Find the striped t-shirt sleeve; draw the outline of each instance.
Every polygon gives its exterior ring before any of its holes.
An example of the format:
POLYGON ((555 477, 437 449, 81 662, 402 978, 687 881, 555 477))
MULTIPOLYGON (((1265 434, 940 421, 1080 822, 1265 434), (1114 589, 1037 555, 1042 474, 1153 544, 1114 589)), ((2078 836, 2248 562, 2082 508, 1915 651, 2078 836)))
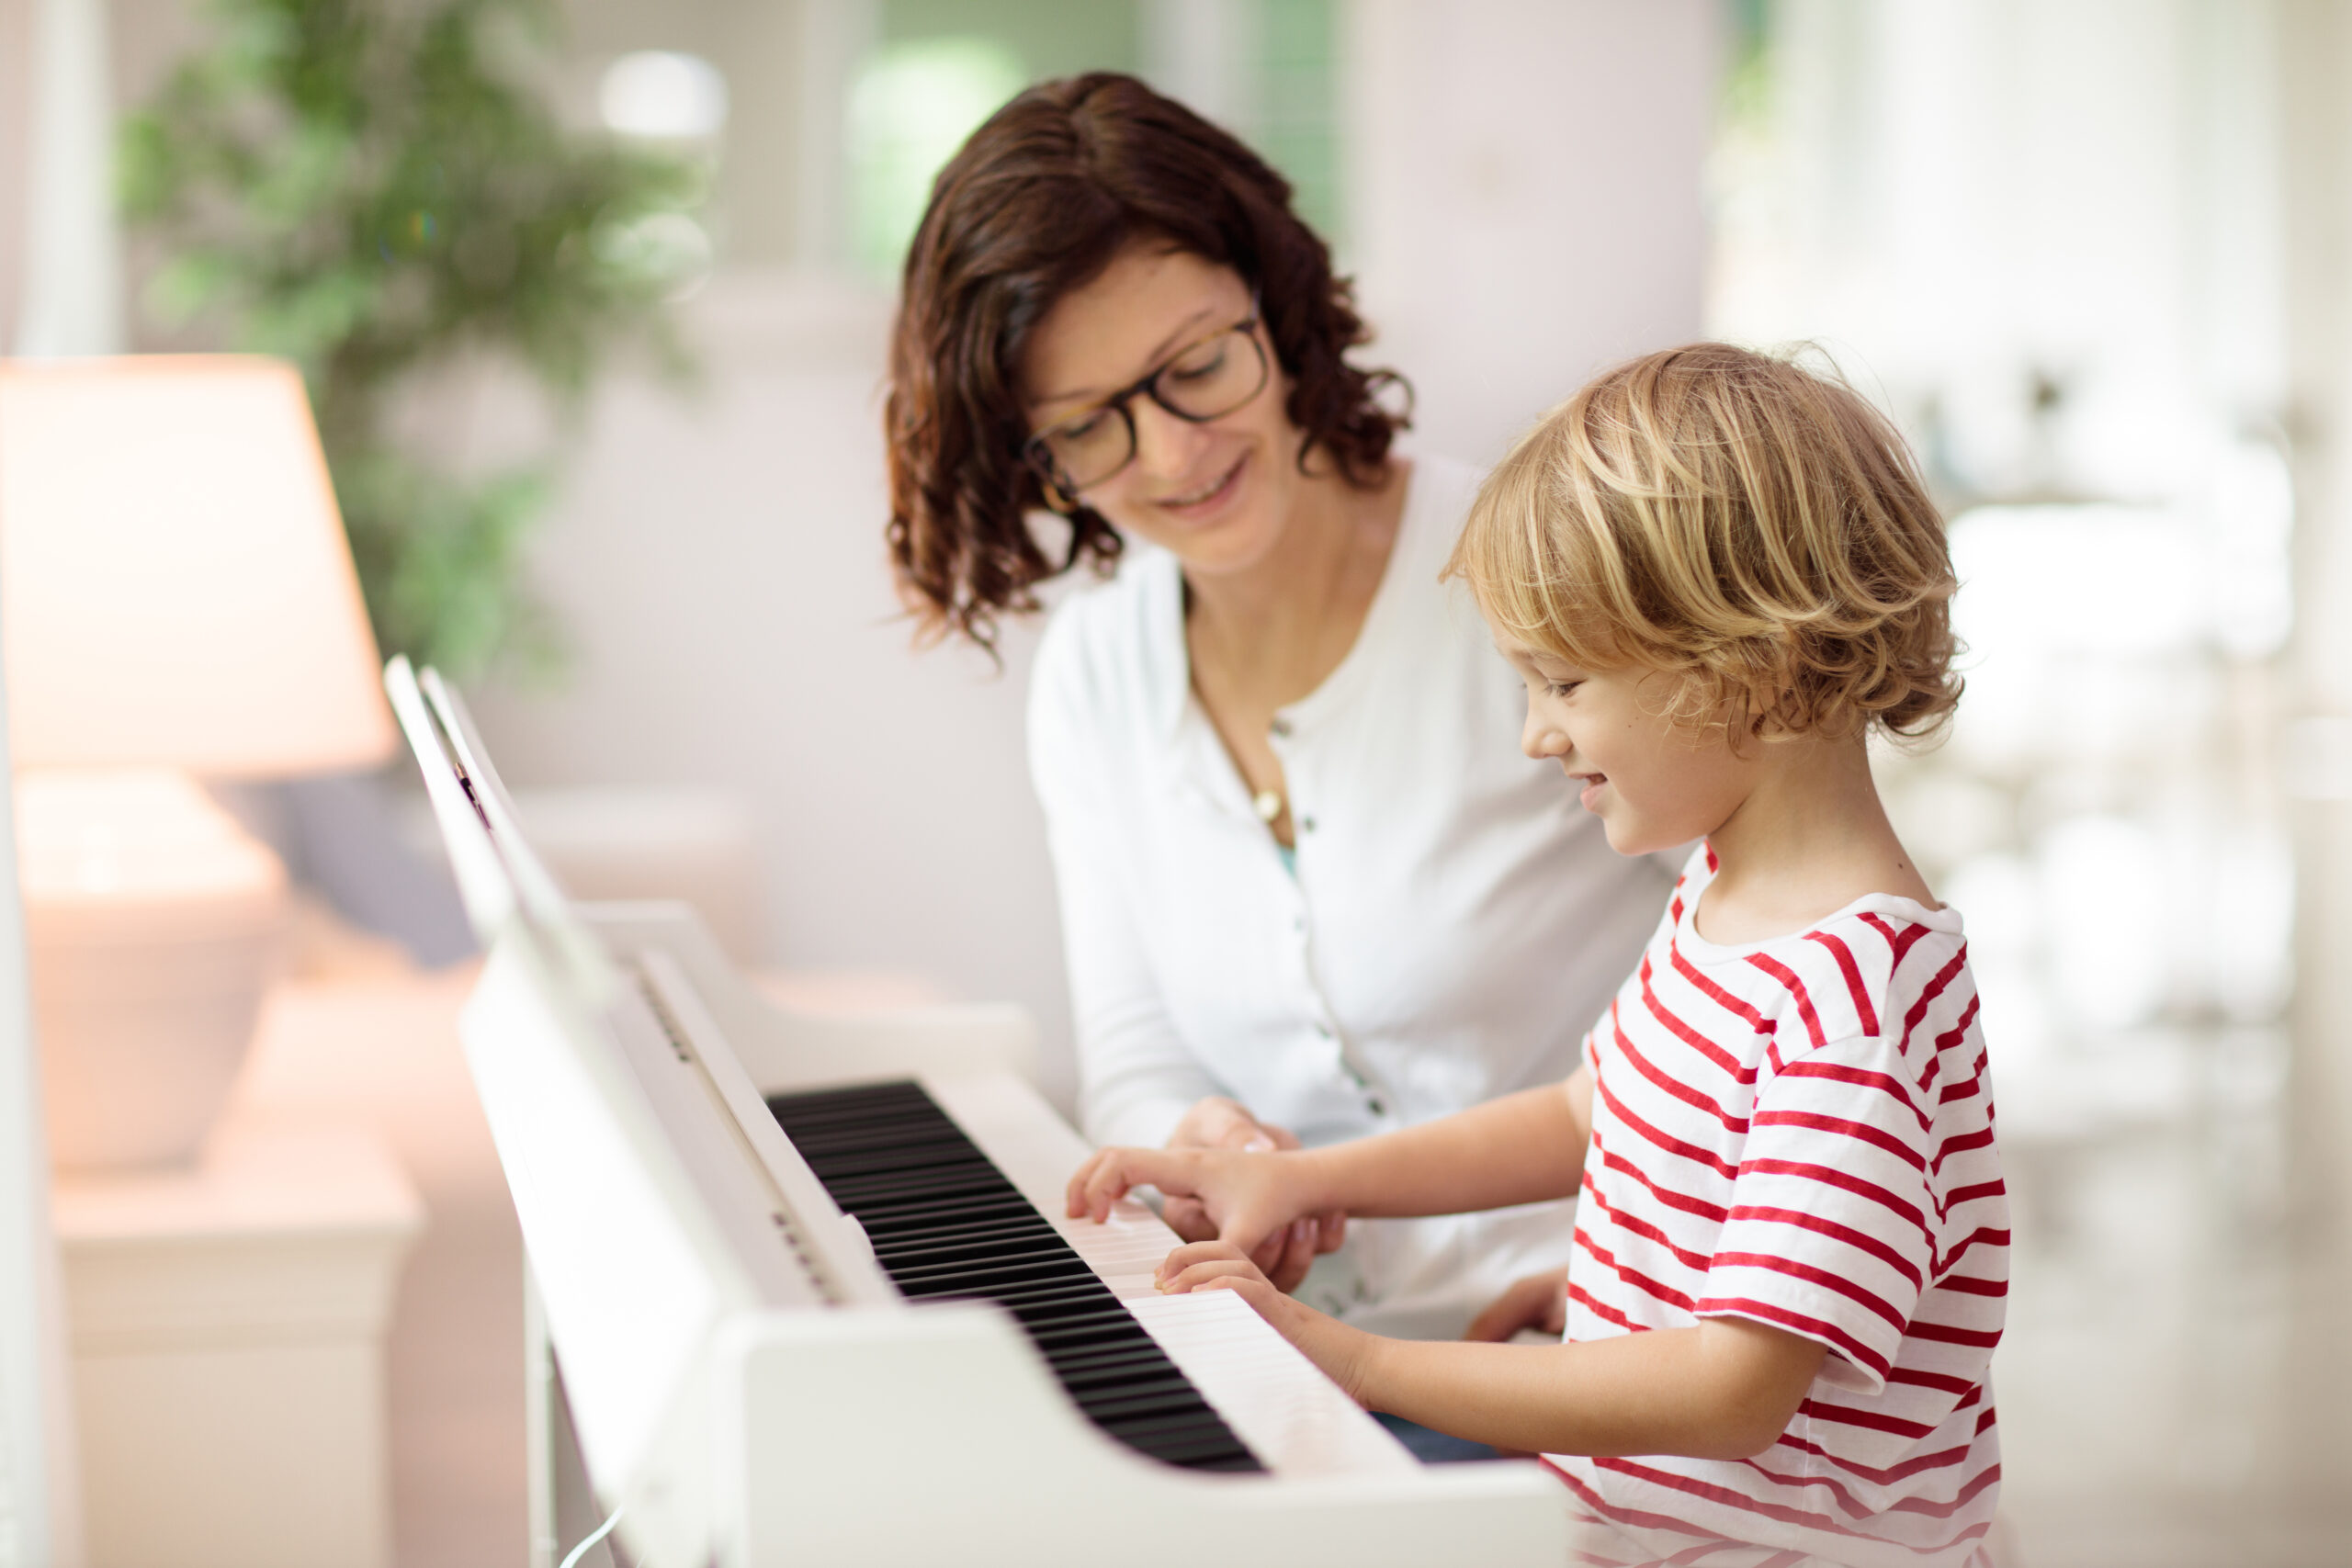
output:
POLYGON ((1874 1396, 1882 1391, 1933 1266, 1932 1121, 1894 1043, 1867 1037, 1833 1041, 1795 1056, 1759 1085, 1725 1220, 1692 1311, 1698 1316, 1741 1316, 1815 1340, 1829 1348, 1821 1374, 1835 1384, 1874 1396))

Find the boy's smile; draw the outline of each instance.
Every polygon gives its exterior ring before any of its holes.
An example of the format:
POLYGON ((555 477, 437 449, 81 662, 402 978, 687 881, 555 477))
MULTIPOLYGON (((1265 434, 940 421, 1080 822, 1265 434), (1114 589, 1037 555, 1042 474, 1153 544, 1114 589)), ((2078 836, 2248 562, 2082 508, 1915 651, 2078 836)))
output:
POLYGON ((1557 655, 1498 637, 1497 647, 1522 679, 1529 706, 1521 747, 1531 758, 1554 760, 1578 787, 1581 806, 1600 818, 1611 846, 1623 855, 1671 848, 1710 834, 1728 819, 1752 788, 1762 761, 1760 745, 1736 751, 1721 726, 1697 728, 1668 716, 1673 677, 1662 671, 1641 670, 1599 671, 1574 666, 1557 655))

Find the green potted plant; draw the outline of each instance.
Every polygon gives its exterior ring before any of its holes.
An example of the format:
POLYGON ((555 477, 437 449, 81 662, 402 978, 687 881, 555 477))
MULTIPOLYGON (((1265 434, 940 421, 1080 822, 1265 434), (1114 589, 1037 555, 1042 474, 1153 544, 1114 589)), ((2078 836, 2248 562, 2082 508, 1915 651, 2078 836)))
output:
POLYGON ((566 130, 528 80, 544 57, 554 17, 543 0, 215 0, 209 39, 125 125, 119 164, 127 216, 161 254, 144 297, 149 309, 175 326, 193 322, 238 348, 287 355, 303 367, 379 646, 463 676, 497 665, 548 671, 559 653, 554 626, 521 581, 521 541, 549 490, 547 461, 482 479, 446 473, 394 440, 386 417, 401 385, 460 355, 501 356, 525 368, 562 409, 577 410, 598 367, 632 344, 674 372, 687 368, 664 308, 697 256, 688 211, 704 195, 707 169, 699 159, 566 130))

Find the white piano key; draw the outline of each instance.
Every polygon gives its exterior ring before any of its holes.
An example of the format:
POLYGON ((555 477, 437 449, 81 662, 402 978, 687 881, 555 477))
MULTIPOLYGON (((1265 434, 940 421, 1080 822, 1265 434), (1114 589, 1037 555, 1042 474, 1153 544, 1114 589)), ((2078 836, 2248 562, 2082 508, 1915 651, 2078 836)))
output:
POLYGON ((1295 1477, 1414 1471, 1419 1461, 1232 1291, 1129 1299, 1125 1304, 1249 1448, 1277 1476, 1295 1477))
POLYGON ((925 1077, 925 1087, 1001 1169, 1049 1220, 1098 1276, 1103 1279, 1251 1450, 1276 1475, 1342 1474, 1413 1469, 1419 1461, 1238 1297, 1227 1291, 1164 1297, 1153 1283, 1157 1267, 1180 1239, 1148 1207, 1123 1200, 1102 1224, 1064 1215, 1066 1184, 1091 1150, 1027 1085, 1004 1075, 925 1077))

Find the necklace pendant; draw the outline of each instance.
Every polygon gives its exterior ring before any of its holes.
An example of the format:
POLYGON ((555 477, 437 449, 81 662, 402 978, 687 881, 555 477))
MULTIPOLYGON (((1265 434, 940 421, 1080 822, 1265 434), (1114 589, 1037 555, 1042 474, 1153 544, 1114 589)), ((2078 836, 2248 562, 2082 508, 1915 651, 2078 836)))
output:
POLYGON ((1270 826, 1279 818, 1284 807, 1283 796, 1278 792, 1271 789, 1258 792, 1253 797, 1252 804, 1254 810, 1262 822, 1270 826))

